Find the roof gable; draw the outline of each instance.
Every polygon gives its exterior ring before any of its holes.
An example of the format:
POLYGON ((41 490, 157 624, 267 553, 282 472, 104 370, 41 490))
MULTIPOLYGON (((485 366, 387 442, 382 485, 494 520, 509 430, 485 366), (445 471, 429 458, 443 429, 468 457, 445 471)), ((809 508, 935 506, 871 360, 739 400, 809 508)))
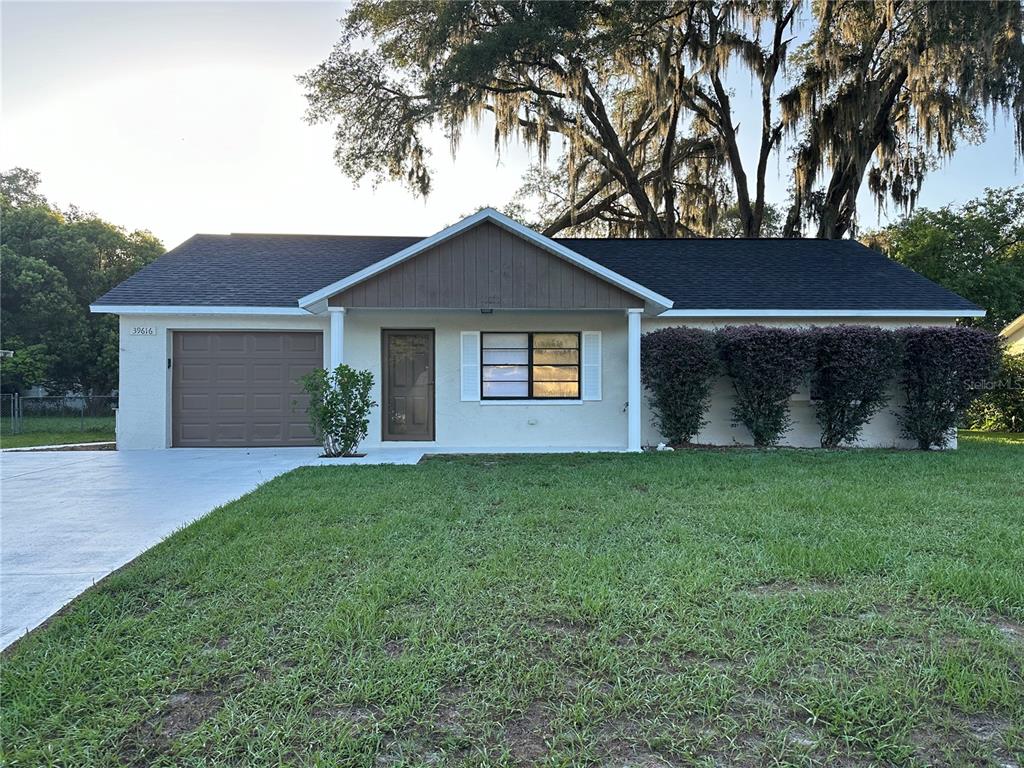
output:
POLYGON ((533 246, 562 259, 574 266, 644 301, 660 311, 672 307, 672 301, 659 293, 575 252, 563 245, 520 224, 491 208, 485 208, 477 213, 374 264, 299 299, 300 307, 309 308, 398 265, 459 235, 486 222, 513 234, 533 246))
POLYGON ((515 234, 487 220, 471 227, 341 291, 330 298, 329 305, 350 308, 509 309, 611 309, 644 308, 644 300, 515 234))

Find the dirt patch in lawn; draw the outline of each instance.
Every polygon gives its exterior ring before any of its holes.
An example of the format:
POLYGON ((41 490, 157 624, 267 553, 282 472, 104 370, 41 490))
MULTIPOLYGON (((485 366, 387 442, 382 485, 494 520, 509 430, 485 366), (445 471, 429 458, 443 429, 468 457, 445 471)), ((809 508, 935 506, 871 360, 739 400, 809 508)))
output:
POLYGON ((814 582, 799 584, 783 581, 773 581, 751 586, 742 591, 748 596, 759 597, 801 595, 807 595, 827 592, 837 589, 835 585, 823 582, 814 582))
POLYGON ((650 749, 646 744, 635 722, 624 717, 605 723, 598 732, 598 738, 603 755, 599 764, 604 768, 662 768, 675 764, 663 756, 650 749))
POLYGON ((1000 618, 993 621, 993 625, 1004 637, 1012 642, 1019 644, 1024 644, 1024 627, 1020 624, 1006 619, 1000 618))
POLYGON ((553 617, 534 622, 533 625, 544 634, 557 638, 567 637, 578 638, 582 637, 589 633, 592 629, 591 625, 583 621, 570 619, 559 617, 553 617))
POLYGON ((980 741, 995 745, 1001 744, 1012 723, 1008 718, 996 715, 981 713, 971 715, 966 718, 966 724, 972 736, 980 741))
POLYGON ((506 722, 503 735, 505 743, 514 761, 519 764, 530 766, 539 763, 548 752, 548 743, 551 738, 551 717, 542 701, 534 701, 520 716, 511 718, 506 722))
POLYGON ((216 714, 223 705, 225 698, 234 687, 230 681, 221 681, 197 691, 182 691, 171 694, 156 715, 140 723, 127 737, 121 751, 121 756, 132 765, 141 766, 151 764, 157 756, 167 752, 175 740, 196 730, 216 714))
POLYGON ((610 768, 664 768, 675 764, 662 756, 648 750, 643 746, 619 740, 614 740, 607 745, 607 755, 600 765, 610 768))
POLYGON ((885 618, 891 613, 892 609, 888 604, 881 603, 873 606, 869 609, 863 611, 857 615, 858 620, 867 622, 874 621, 885 618))
POLYGON ((914 729, 909 735, 909 740, 914 750, 915 757, 924 765, 1000 765, 1006 768, 1016 768, 1019 764, 1002 748, 1011 726, 1009 718, 985 713, 955 716, 951 722, 945 723, 936 722, 914 729))
POLYGON ((383 645, 383 649, 386 655, 391 658, 396 658, 402 655, 405 651, 405 643, 399 639, 389 639, 383 645))
POLYGON ((465 716, 463 711, 467 704, 467 697, 470 689, 464 686, 458 686, 444 691, 432 718, 432 724, 434 729, 444 735, 459 737, 465 735, 465 716))
POLYGON ((193 731, 212 716, 223 704, 222 694, 218 691, 205 690, 196 692, 182 692, 171 695, 166 705, 156 719, 148 723, 159 738, 168 741, 193 731))
POLYGON ((231 638, 226 635, 222 635, 215 640, 203 647, 207 651, 226 650, 231 646, 232 642, 231 638))

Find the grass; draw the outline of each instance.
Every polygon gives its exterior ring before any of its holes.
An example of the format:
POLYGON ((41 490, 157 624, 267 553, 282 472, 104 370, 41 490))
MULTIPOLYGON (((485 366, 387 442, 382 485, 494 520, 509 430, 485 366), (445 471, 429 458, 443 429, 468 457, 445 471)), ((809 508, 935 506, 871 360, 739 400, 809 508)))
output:
POLYGON ((277 765, 399 766, 596 765, 600 766, 1019 765, 1024 761, 1024 449, 968 436, 956 453, 775 451, 679 452, 672 454, 436 458, 415 467, 304 468, 288 474, 184 529, 73 603, 71 609, 8 653, 3 664, 2 765, 277 765))
POLYGON ((0 419, 0 448, 16 448, 43 445, 60 445, 90 442, 105 442, 114 440, 114 416, 87 417, 69 416, 27 416, 22 419, 21 428, 18 434, 11 434, 10 417, 0 419))
POLYGON ((989 444, 1016 445, 1020 445, 1024 446, 1024 433, 1000 432, 989 432, 977 430, 960 430, 959 435, 962 440, 966 440, 968 445, 989 444))
POLYGON ((103 442, 112 442, 116 439, 112 429, 108 431, 70 432, 35 432, 0 436, 0 448, 17 448, 50 445, 66 445, 80 443, 103 442))

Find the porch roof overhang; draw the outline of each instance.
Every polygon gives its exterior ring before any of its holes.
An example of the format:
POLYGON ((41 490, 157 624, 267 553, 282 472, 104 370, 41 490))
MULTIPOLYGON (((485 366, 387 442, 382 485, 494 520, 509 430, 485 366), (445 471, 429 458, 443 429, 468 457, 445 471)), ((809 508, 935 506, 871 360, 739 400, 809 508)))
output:
POLYGON ((415 243, 350 275, 302 297, 298 301, 299 307, 313 313, 325 312, 329 301, 332 297, 396 267, 417 256, 480 225, 488 222, 596 277, 642 300, 646 310, 653 314, 659 314, 672 307, 672 300, 594 261, 490 208, 485 208, 439 232, 415 243))

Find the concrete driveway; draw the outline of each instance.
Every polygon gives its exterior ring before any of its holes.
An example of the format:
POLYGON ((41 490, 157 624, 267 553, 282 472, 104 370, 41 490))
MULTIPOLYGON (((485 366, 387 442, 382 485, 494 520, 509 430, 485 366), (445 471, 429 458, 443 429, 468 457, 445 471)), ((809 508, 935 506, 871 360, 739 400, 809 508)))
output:
MULTIPOLYGON (((318 448, 291 448, 283 449, 178 449, 162 451, 4 452, 0 455, 0 649, 32 629, 86 588, 186 524, 280 474, 301 466, 339 461, 318 459, 318 448)), ((422 455, 421 451, 399 452, 344 461, 348 463, 415 463, 422 455)))

